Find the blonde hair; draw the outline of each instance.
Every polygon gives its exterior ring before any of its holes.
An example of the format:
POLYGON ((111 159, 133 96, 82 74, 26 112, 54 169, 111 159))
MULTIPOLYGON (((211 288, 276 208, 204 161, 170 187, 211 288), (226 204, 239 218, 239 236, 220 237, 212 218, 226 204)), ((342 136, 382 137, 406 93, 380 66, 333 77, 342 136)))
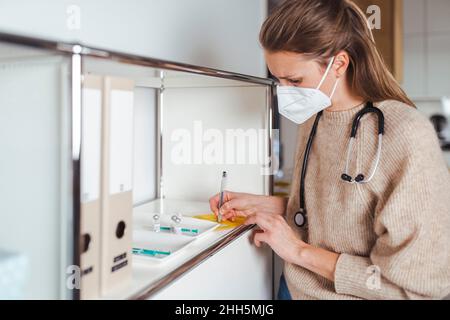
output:
POLYGON ((329 59, 344 50, 349 55, 350 61, 347 73, 347 79, 353 93, 367 101, 378 102, 386 100, 396 100, 414 107, 414 104, 408 97, 387 67, 376 46, 371 28, 365 15, 355 3, 349 0, 287 0, 272 13, 263 24, 260 34, 260 42, 265 50, 273 52, 285 51, 305 54, 325 65, 329 59))

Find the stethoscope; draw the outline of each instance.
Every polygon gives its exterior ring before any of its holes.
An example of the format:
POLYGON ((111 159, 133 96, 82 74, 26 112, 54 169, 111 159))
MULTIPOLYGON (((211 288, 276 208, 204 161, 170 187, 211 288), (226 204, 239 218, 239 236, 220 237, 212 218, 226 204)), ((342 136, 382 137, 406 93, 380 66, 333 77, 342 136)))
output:
MULTIPOLYGON (((341 176, 341 178, 344 182, 354 184, 365 184, 370 182, 373 178, 380 162, 382 145, 382 140, 384 133, 384 115, 381 110, 374 106, 372 102, 368 102, 362 110, 358 112, 353 121, 350 139, 348 146, 346 162, 344 172, 341 176), (369 113, 377 114, 378 120, 378 145, 376 157, 373 167, 367 179, 363 174, 358 174, 354 179, 349 173, 350 159, 361 119, 369 113)), ((305 202, 305 180, 309 157, 320 119, 323 115, 323 111, 317 115, 309 137, 304 155, 302 169, 301 173, 299 201, 300 209, 294 216, 294 221, 297 226, 301 228, 307 224, 307 212, 305 202)))

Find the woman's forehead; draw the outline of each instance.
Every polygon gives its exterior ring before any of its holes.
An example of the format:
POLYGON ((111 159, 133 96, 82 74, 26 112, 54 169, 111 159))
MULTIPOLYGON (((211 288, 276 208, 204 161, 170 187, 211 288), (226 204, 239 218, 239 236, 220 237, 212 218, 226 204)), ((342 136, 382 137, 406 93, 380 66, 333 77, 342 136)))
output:
POLYGON ((298 76, 299 72, 302 72, 303 70, 308 71, 312 64, 313 60, 309 57, 303 54, 283 51, 277 52, 271 52, 265 51, 265 57, 267 65, 272 74, 278 78, 288 78, 298 76))

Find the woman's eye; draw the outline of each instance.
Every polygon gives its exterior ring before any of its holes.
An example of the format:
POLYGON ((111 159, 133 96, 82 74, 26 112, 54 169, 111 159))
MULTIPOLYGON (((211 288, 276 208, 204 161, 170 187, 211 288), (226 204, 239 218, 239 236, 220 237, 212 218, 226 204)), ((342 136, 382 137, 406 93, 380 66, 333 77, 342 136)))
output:
POLYGON ((296 85, 300 84, 301 82, 301 80, 296 79, 294 80, 289 80, 288 79, 289 83, 296 85))

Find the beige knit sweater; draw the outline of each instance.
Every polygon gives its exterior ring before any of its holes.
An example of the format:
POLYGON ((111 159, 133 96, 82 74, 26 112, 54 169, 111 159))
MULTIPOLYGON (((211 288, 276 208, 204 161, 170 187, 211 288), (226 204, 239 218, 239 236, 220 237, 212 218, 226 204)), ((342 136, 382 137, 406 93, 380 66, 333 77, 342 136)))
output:
MULTIPOLYGON (((295 170, 292 189, 287 209, 287 221, 300 235, 305 242, 340 254, 336 267, 334 283, 301 267, 286 263, 284 269, 288 287, 293 299, 419 299, 442 298, 450 293, 450 175, 431 123, 415 109, 394 100, 374 104, 383 111, 385 116, 385 134, 380 165, 373 180, 367 185, 345 184, 340 177, 343 172, 352 121, 356 113, 362 109, 362 105, 348 111, 338 112, 324 111, 311 152, 306 179, 305 199, 308 212, 309 226, 307 230, 298 229, 293 222, 293 215, 298 210, 300 173, 304 150, 314 118, 299 127, 295 170)), ((369 173, 377 149, 377 117, 371 114, 361 121, 349 174, 369 173)))

